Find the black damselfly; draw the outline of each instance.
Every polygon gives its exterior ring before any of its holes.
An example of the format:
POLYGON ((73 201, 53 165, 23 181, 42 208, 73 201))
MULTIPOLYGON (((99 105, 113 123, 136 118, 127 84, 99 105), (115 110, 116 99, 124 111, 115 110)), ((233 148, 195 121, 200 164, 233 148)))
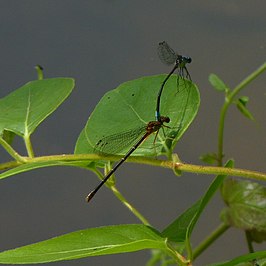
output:
MULTIPOLYGON (((145 141, 152 133, 156 133, 155 140, 161 127, 165 126, 164 123, 169 123, 171 118, 167 117, 160 116, 160 119, 157 121, 152 121, 147 124, 147 125, 136 130, 132 130, 135 132, 134 134, 129 134, 131 135, 131 139, 134 139, 134 141, 137 141, 132 147, 124 156, 114 167, 114 168, 110 170, 98 185, 90 192, 86 198, 86 201, 89 202, 94 196, 97 192, 114 173, 120 166, 123 162, 125 162, 130 155, 141 145, 141 143, 145 141), (138 142, 137 138, 139 138, 138 142)), ((121 133, 116 135, 112 135, 108 137, 106 137, 98 141, 95 148, 101 151, 105 152, 109 145, 114 145, 113 142, 116 138, 119 142, 119 137, 125 135, 123 136, 127 135, 131 131, 127 131, 127 133, 121 133)))
POLYGON ((174 72, 176 70, 178 70, 178 78, 177 82, 179 81, 179 77, 183 78, 182 79, 186 78, 190 80, 191 82, 191 77, 186 67, 186 64, 191 63, 192 59, 189 57, 180 55, 173 50, 167 43, 167 42, 164 41, 159 43, 158 48, 158 55, 161 61, 166 64, 170 65, 174 64, 174 66, 170 73, 167 76, 162 83, 161 87, 158 94, 157 101, 155 116, 157 121, 160 121, 160 100, 163 89, 167 81, 174 72))

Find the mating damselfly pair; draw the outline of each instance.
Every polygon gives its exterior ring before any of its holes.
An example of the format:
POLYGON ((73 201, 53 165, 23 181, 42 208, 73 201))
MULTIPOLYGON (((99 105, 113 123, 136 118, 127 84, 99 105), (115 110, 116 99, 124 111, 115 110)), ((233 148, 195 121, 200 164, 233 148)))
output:
POLYGON ((101 181, 87 196, 85 200, 90 201, 97 192, 132 153, 136 154, 143 146, 147 147, 152 146, 159 146, 161 150, 165 150, 176 142, 181 136, 189 124, 185 117, 194 116, 193 112, 187 113, 187 107, 189 103, 191 79, 188 71, 185 65, 192 61, 189 57, 179 55, 172 50, 166 42, 161 42, 158 46, 158 53, 159 57, 163 63, 174 66, 170 73, 161 81, 157 76, 148 80, 144 78, 136 81, 126 83, 126 89, 120 88, 119 93, 121 96, 119 101, 120 108, 126 112, 130 113, 127 120, 114 117, 116 106, 112 104, 113 95, 107 94, 104 98, 104 107, 107 113, 113 114, 111 119, 105 117, 103 111, 99 112, 96 116, 97 110, 94 111, 93 116, 89 119, 90 125, 90 130, 88 126, 87 139, 93 149, 94 153, 110 155, 122 154, 122 158, 105 176, 101 181), (168 113, 173 115, 171 119, 167 116, 160 116, 162 92, 166 86, 172 87, 175 82, 175 87, 180 87, 180 79, 182 79, 187 90, 176 89, 166 93, 169 98, 165 104, 164 110, 168 113), (119 128, 124 125, 127 127, 130 122, 135 120, 143 125, 133 127, 133 123, 129 130, 109 134, 105 132, 116 132, 115 127, 119 128), (99 129, 93 139, 91 131, 94 124, 102 124, 98 121, 101 120, 103 125, 107 125, 106 128, 99 129), (155 120, 151 121, 147 118, 141 117, 142 112, 145 115, 155 106, 155 120), (146 88, 152 87, 153 92, 157 93, 152 101, 149 96, 145 97, 145 93, 149 94, 152 92, 146 88), (177 70, 177 80, 171 79, 172 74, 177 70), (150 137, 155 132, 154 140, 150 137), (144 104, 145 103, 144 107, 139 106, 144 104), (188 83, 185 79, 189 79, 188 83))

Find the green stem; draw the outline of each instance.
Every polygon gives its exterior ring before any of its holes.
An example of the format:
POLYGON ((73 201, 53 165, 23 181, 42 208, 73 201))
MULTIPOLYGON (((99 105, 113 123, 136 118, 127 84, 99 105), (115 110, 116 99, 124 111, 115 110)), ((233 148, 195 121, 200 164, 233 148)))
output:
MULTIPOLYGON (((119 200, 135 215, 142 223, 146 225, 150 225, 148 221, 145 218, 133 205, 129 203, 126 199, 120 192, 113 183, 113 185, 110 185, 111 182, 107 182, 106 186, 110 189, 112 190, 112 191, 119 200)), ((93 172, 102 180, 104 177, 102 173, 97 169, 93 169, 93 172)))
POLYGON ((0 137, 0 143, 4 148, 10 155, 12 157, 18 162, 25 162, 25 159, 16 152, 12 147, 12 146, 7 143, 4 139, 0 137))
MULTIPOLYGON (((132 156, 127 159, 127 162, 141 163, 144 164, 160 167, 172 169, 184 172, 203 174, 224 175, 228 175, 248 178, 257 180, 261 180, 266 181, 266 173, 265 173, 243 169, 222 167, 208 166, 186 164, 179 162, 168 161, 150 158, 136 156, 132 156)), ((71 166, 82 167, 82 164, 86 164, 90 161, 105 160, 118 161, 122 156, 101 156, 94 154, 76 154, 78 155, 70 154, 64 154, 60 155, 55 155, 45 156, 30 158, 22 158, 25 162, 34 164, 47 162, 47 167, 49 164, 56 163, 59 165, 67 165, 71 166)), ((6 163, 4 164, 0 164, 0 170, 6 169, 6 163)))
POLYGON ((266 70, 266 62, 263 64, 256 70, 252 73, 240 83, 235 87, 235 89, 227 96, 231 99, 233 99, 235 96, 237 94, 246 86, 251 82, 258 76, 266 70))
POLYGON ((176 249, 169 244, 171 243, 167 243, 167 248, 169 249, 167 249, 169 256, 171 256, 179 266, 187 266, 191 265, 190 262, 190 260, 187 260, 183 255, 176 251, 176 249))
POLYGON ((187 239, 185 242, 186 249, 187 253, 187 256, 191 262, 193 259, 193 253, 191 245, 191 243, 190 239, 187 239))
POLYGON ((38 80, 42 80, 44 76, 43 75, 43 70, 42 66, 38 65, 36 65, 35 68, 37 72, 37 76, 38 80))
POLYGON ((226 100, 221 110, 219 123, 218 136, 218 164, 220 167, 223 163, 222 161, 223 157, 223 149, 224 129, 225 119, 227 111, 230 105, 231 105, 234 100, 235 96, 245 87, 264 71, 266 70, 266 63, 262 65, 240 83, 227 95, 226 100))
POLYGON ((23 156, 22 159, 23 157, 23 162, 16 161, 12 161, 0 164, 0 171, 8 170, 9 169, 14 168, 24 163, 25 158, 23 156))
POLYGON ((29 157, 32 158, 34 157, 34 153, 32 145, 30 140, 30 136, 24 136, 24 140, 27 152, 29 157))
POLYGON ((115 186, 112 186, 110 187, 112 191, 119 200, 134 214, 144 225, 150 225, 150 224, 146 218, 131 204, 130 204, 126 199, 119 191, 115 186))
MULTIPOLYGON (((245 231, 246 238, 249 251, 249 253, 254 253, 255 251, 252 243, 252 239, 251 235, 249 231, 245 231)), ((260 265, 257 263, 257 259, 254 259, 250 262, 252 262, 252 265, 260 265)))
POLYGON ((193 253, 193 258, 194 260, 205 250, 220 236, 228 229, 229 229, 229 226, 223 223, 218 227, 204 240, 196 247, 193 253))
POLYGON ((223 148, 224 130, 224 126, 225 118, 228 107, 226 103, 225 103, 222 108, 220 115, 219 127, 218 132, 218 152, 217 156, 218 160, 218 166, 222 166, 223 164, 223 148))
POLYGON ((248 248, 250 253, 254 253, 254 249, 252 243, 252 239, 250 235, 250 232, 248 231, 245 232, 248 248))
POLYGON ((264 173, 242 169, 236 168, 228 168, 224 167, 206 166, 196 165, 186 164, 180 164, 175 166, 175 168, 185 172, 188 172, 202 174, 225 175, 228 175, 242 177, 258 180, 261 180, 266 181, 266 174, 264 173))

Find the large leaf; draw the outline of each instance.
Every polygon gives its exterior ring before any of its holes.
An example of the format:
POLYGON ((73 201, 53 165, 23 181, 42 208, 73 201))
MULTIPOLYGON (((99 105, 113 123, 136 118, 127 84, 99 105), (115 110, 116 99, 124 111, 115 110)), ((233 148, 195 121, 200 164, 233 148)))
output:
POLYGON ((74 86, 74 80, 69 78, 51 78, 53 79, 36 80, 28 83, 0 100, 0 134, 5 130, 13 132, 18 135, 23 136, 27 136, 31 135, 38 125, 61 104, 70 93, 74 86))
MULTIPOLYGON (((195 225, 206 206, 222 183, 226 177, 225 175, 218 175, 212 183, 202 198, 201 198, 193 205, 183 213, 173 222, 169 226, 163 230, 162 235, 166 237, 170 240, 176 242, 182 242, 189 241, 190 237, 195 225)), ((228 161, 224 167, 233 167, 233 161, 228 161)))
POLYGON ((60 166, 69 166, 85 168, 89 168, 93 169, 94 168, 94 164, 84 160, 79 160, 61 161, 56 159, 54 160, 50 160, 38 162, 30 162, 23 164, 20 165, 4 172, 0 174, 0 179, 3 179, 17 174, 26 172, 41 168, 47 167, 60 166))
MULTIPOLYGON (((94 153, 94 149, 97 142, 104 137, 117 134, 122 138, 118 141, 121 147, 116 150, 114 146, 114 154, 125 154, 132 145, 145 133, 145 127, 149 121, 155 120, 155 110, 158 91, 166 75, 159 75, 157 76, 146 77, 123 83, 117 88, 105 94, 91 115, 76 144, 75 153, 94 153), (141 136, 134 135, 131 140, 123 139, 120 132, 131 132, 139 133, 141 136)), ((134 153, 134 155, 159 155, 164 153, 176 143, 194 119, 198 109, 200 100, 197 87, 192 83, 188 81, 182 82, 182 87, 177 88, 176 76, 173 75, 166 84, 162 95, 161 104, 161 115, 170 117, 169 128, 164 127, 159 133, 156 139, 156 145, 154 145, 154 137, 150 136, 134 153)))
POLYGON ((142 225, 119 225, 115 226, 109 226, 83 230, 71 233, 33 244, 0 253, 0 264, 32 264, 74 259, 86 257, 120 253, 131 252, 146 249, 167 249, 166 243, 166 239, 162 237, 156 230, 150 227, 142 225))
POLYGON ((266 187, 254 182, 246 181, 238 181, 233 179, 229 179, 223 184, 222 191, 222 195, 227 205, 227 206, 223 211, 221 216, 224 222, 229 225, 245 230, 250 231, 251 235, 255 241, 260 242, 263 240, 266 240, 266 187))

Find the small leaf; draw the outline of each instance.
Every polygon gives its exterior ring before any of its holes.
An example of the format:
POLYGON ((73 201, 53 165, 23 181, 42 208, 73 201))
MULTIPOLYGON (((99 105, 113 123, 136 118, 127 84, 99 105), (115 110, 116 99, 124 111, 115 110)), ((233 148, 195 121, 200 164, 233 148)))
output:
POLYGON ((249 97, 245 96, 243 96, 239 98, 239 100, 245 107, 249 101, 249 97))
POLYGON ((247 181, 238 181, 233 179, 229 179, 224 182, 222 189, 222 195, 224 200, 227 205, 227 209, 226 207, 221 214, 221 217, 224 222, 231 226, 250 231, 251 235, 256 236, 257 233, 260 232, 262 237, 264 235, 263 239, 265 239, 266 227, 266 188, 258 183, 247 181))
POLYGON ((10 145, 11 145, 15 136, 15 133, 12 132, 7 130, 4 130, 2 133, 2 138, 10 145))
POLYGON ((246 105, 248 102, 248 97, 243 97, 239 99, 238 98, 237 105, 236 103, 238 109, 244 116, 253 121, 255 120, 253 115, 251 113, 247 108, 246 105))
POLYGON ((223 91, 227 93, 229 90, 228 86, 226 85, 225 84, 216 74, 210 74, 209 77, 209 81, 214 88, 219 91, 223 91))
POLYGON ((204 154, 200 156, 200 160, 206 163, 214 165, 215 164, 217 164, 218 158, 217 159, 217 154, 215 153, 206 153, 208 154, 204 154))
POLYGON ((130 224, 132 225, 120 225, 95 228, 83 230, 67 234, 44 241, 11 250, 5 251, 0 253, 0 264, 32 264, 58 261, 75 259, 93 256, 132 252, 147 249, 167 249, 166 239, 162 237, 156 230, 147 226, 130 224))
POLYGON ((48 79, 33 81, 26 84, 0 100, 0 133, 5 130, 13 132, 18 135, 23 136, 28 136, 32 134, 38 125, 62 103, 70 93, 74 86, 74 80, 69 78, 55 78, 51 79, 48 79))
MULTIPOLYGON (((115 89, 105 94, 96 107, 88 120, 77 141, 75 149, 75 154, 86 153, 94 153, 94 147, 99 140, 107 136, 112 136, 118 134, 122 137, 124 133, 133 131, 138 132, 137 128, 145 128, 148 122, 155 120, 155 109, 158 92, 163 81, 167 75, 160 75, 156 76, 146 77, 126 82, 122 84, 115 89)), ((181 137, 192 122, 197 113, 200 101, 198 89, 194 84, 188 81, 184 80, 184 88, 177 89, 176 78, 174 74, 167 82, 162 95, 161 108, 161 114, 170 117, 170 123, 160 131, 157 136, 155 145, 154 146, 155 133, 147 138, 134 153, 134 155, 145 156, 157 156, 167 153, 167 148, 171 149, 181 137)), ((111 153, 123 155, 133 146, 144 133, 142 131, 141 135, 130 141, 121 137, 117 142, 120 148, 111 153)))

